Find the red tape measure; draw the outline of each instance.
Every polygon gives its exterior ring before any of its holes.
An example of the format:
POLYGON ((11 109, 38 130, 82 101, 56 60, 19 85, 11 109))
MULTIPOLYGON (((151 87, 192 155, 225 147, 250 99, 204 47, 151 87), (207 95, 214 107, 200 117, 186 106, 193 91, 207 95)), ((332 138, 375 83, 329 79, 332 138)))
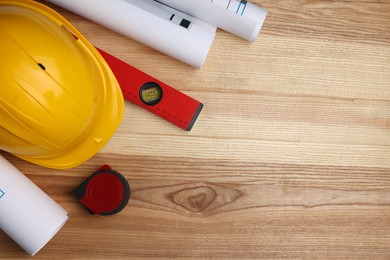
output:
POLYGON ((160 81, 124 62, 102 50, 98 48, 97 49, 109 65, 111 69, 116 77, 124 95, 124 98, 185 130, 190 131, 199 115, 203 107, 203 104, 196 100, 160 81))
POLYGON ((111 215, 118 213, 127 206, 130 196, 130 187, 124 176, 114 170, 108 165, 103 165, 100 169, 95 172, 76 188, 72 191, 76 197, 88 210, 90 214, 111 215))

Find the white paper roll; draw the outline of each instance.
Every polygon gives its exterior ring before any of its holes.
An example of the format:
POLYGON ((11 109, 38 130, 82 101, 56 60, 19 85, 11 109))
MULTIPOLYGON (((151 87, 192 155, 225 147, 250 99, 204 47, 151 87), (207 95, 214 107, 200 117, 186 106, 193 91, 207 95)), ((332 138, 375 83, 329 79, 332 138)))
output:
POLYGON ((167 5, 190 15, 194 17, 205 21, 220 28, 250 41, 254 41, 257 37, 267 15, 267 11, 252 3, 242 0, 157 0, 157 1, 167 5))
POLYGON ((0 156, 0 228, 18 244, 30 255, 34 255, 58 232, 68 219, 68 213, 32 182, 23 174, 7 161, 4 157, 0 156))
POLYGON ((207 55, 215 36, 216 27, 194 18, 164 5, 151 0, 48 0, 48 1, 60 6, 117 32, 142 43, 159 51, 197 68, 201 67, 207 55))

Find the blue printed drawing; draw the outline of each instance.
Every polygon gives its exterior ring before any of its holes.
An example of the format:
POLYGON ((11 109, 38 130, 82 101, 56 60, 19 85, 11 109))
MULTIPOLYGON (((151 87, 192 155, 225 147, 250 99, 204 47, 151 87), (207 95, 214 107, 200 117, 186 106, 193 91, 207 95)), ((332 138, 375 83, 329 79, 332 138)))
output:
POLYGON ((0 200, 4 195, 5 193, 0 189, 0 200))
POLYGON ((237 8, 236 13, 236 14, 240 14, 242 16, 244 13, 246 8, 247 2, 248 1, 242 0, 241 0, 237 8), (241 13, 238 12, 242 11, 241 12, 241 13))

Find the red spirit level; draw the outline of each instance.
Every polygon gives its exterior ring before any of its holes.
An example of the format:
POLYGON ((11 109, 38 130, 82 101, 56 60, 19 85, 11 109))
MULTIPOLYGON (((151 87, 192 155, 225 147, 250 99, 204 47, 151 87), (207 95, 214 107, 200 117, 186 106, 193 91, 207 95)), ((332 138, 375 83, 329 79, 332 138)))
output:
POLYGON ((185 130, 190 131, 203 107, 203 104, 179 91, 160 81, 124 62, 98 48, 97 49, 106 61, 115 75, 122 90, 124 98, 141 107, 163 118, 181 128, 185 130))

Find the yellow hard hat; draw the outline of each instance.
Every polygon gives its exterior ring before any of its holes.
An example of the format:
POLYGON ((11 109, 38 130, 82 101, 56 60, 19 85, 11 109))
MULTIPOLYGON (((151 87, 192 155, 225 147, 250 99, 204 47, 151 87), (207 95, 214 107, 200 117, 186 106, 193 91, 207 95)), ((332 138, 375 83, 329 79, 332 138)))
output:
POLYGON ((123 115, 124 100, 116 79, 109 67, 98 52, 67 20, 50 8, 34 1, 22 0, 5 1, 0 0, 0 129, 0 149, 8 152, 27 161, 50 168, 63 169, 74 167, 84 162, 93 156, 107 143, 118 127, 123 115))

